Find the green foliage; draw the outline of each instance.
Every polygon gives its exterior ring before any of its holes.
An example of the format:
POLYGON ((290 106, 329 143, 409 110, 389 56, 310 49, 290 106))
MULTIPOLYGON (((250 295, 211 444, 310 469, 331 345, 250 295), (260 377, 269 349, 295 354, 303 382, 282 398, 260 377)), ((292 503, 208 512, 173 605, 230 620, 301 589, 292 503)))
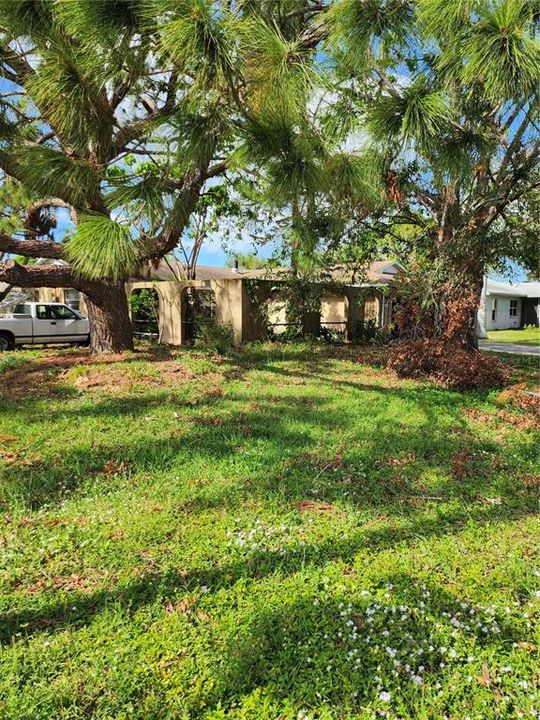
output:
POLYGON ((422 76, 396 94, 381 95, 373 105, 368 115, 368 126, 376 140, 383 142, 390 140, 398 141, 407 146, 416 143, 423 149, 432 147, 440 141, 440 137, 448 127, 450 116, 449 100, 444 94, 430 86, 422 76))
POLYGON ((128 301, 133 317, 141 321, 157 320, 158 314, 158 302, 156 290, 144 288, 133 291, 129 296, 128 301))
MULTIPOLYGON (((458 72, 462 81, 471 86, 480 85, 484 93, 495 103, 512 99, 516 97, 525 97, 536 91, 540 74, 540 47, 534 33, 533 13, 526 10, 531 4, 523 0, 501 0, 492 6, 484 4, 478 8, 478 19, 463 35, 463 40, 459 52, 466 62, 460 64, 458 72)), ((447 57, 444 51, 440 60, 443 64, 447 62, 447 57)))
POLYGON ((76 207, 83 208, 87 207, 99 199, 99 177, 91 163, 83 159, 70 157, 61 152, 45 146, 35 146, 20 148, 20 166, 25 185, 34 193, 43 197, 60 197, 76 207))
POLYGON ((66 241, 66 254, 75 271, 81 275, 91 280, 103 278, 109 278, 113 280, 121 280, 127 278, 135 269, 137 265, 137 241, 133 237, 129 226, 112 220, 108 217, 100 215, 81 214, 75 234, 66 241))
POLYGON ((353 67, 360 71, 366 66, 374 38, 378 39, 378 53, 382 53, 396 43, 401 44, 410 39, 413 31, 413 9, 412 4, 401 0, 364 0, 360 2, 356 0, 340 0, 331 6, 330 17, 335 34, 333 38, 334 44, 339 46, 344 45, 347 53, 347 62, 353 67))
POLYGON ((159 34, 161 49, 166 56, 171 58, 178 69, 194 78, 192 93, 196 99, 210 90, 217 90, 222 82, 234 76, 237 64, 234 51, 234 30, 235 24, 230 14, 225 14, 219 10, 213 0, 152 0, 145 6, 145 13, 150 22, 154 24, 156 16, 164 19, 159 28, 159 34))
POLYGON ((324 174, 329 194, 339 202, 344 202, 364 209, 383 206, 385 202, 385 196, 382 181, 382 159, 376 152, 353 153, 337 152, 330 156, 325 166, 324 174))
POLYGON ((198 323, 195 345, 196 348, 222 356, 230 354, 234 347, 234 331, 231 324, 217 322, 212 318, 207 318, 198 323))

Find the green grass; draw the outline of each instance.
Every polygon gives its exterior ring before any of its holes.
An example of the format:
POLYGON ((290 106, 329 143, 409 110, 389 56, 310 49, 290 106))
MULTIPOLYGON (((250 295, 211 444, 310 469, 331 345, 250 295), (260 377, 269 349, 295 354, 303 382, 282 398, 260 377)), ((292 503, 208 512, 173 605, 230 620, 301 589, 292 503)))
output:
POLYGON ((135 352, 122 363, 89 364, 83 351, 23 353, 17 367, 3 371, 0 407, 0 717, 13 720, 106 719, 309 720, 360 718, 486 720, 527 716, 540 709, 540 546, 538 437, 531 414, 502 404, 497 392, 458 394, 425 383, 397 380, 382 369, 378 349, 327 350, 318 348, 253 346, 232 358, 215 358, 196 352, 135 352))
POLYGON ((504 330, 490 331, 488 334, 488 340, 492 342, 501 343, 513 343, 517 344, 537 347, 540 346, 540 328, 534 327, 527 327, 527 328, 515 330, 504 330))

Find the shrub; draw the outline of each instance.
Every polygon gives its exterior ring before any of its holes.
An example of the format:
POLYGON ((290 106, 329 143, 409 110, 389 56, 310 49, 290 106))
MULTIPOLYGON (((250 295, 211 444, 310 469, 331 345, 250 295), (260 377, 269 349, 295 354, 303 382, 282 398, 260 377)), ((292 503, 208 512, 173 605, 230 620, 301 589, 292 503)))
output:
POLYGON ((420 340, 409 340, 393 344, 390 349, 388 360, 388 367, 401 377, 429 377, 442 386, 451 389, 466 389, 481 388, 485 389, 504 386, 510 380, 510 370, 496 358, 475 350, 471 350, 440 340, 424 339, 420 340))
POLYGON ((231 324, 221 324, 216 322, 214 318, 200 323, 197 329, 197 334, 195 342, 195 347, 211 352, 214 352, 222 356, 231 352, 234 347, 234 332, 231 324))

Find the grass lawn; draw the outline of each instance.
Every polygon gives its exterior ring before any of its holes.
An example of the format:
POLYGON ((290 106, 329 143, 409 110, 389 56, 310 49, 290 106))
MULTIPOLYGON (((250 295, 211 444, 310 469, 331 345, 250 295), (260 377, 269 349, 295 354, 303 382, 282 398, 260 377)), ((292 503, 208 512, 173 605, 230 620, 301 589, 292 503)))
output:
MULTIPOLYGON (((358 718, 484 720, 535 716, 540 710, 540 544, 538 434, 533 414, 512 408, 497 392, 459 394, 426 383, 397 380, 380 366, 380 350, 253 346, 231 359, 214 358, 192 350, 159 353, 142 349, 124 359, 95 365, 83 351, 20 351, 0 358, 0 718, 13 720, 102 719, 311 720, 358 718)), ((516 358, 516 381, 534 366, 516 358)))
POLYGON ((506 330, 490 331, 488 334, 488 340, 492 342, 501 343, 512 343, 531 346, 540 346, 540 328, 530 327, 525 329, 513 330, 506 330))

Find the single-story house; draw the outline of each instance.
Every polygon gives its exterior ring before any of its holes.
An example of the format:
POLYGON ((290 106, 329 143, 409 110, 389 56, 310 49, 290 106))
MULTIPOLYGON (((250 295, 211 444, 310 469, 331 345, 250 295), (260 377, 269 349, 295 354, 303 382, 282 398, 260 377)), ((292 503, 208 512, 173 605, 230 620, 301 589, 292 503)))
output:
MULTIPOLYGON (((270 331, 278 335, 287 328, 286 300, 283 293, 283 270, 198 267, 195 280, 182 280, 181 267, 162 260, 158 266, 148 265, 135 277, 126 282, 127 296, 145 289, 155 292, 158 321, 158 334, 161 341, 173 345, 182 345, 192 341, 198 313, 232 327, 236 344, 267 337, 270 331), (264 317, 259 311, 264 304, 266 310, 264 317)), ((388 325, 391 315, 391 301, 384 291, 404 269, 398 262, 386 260, 373 262, 357 277, 350 271, 334 270, 323 284, 320 316, 317 320, 321 327, 329 329, 345 339, 352 339, 360 326, 368 321, 380 326, 388 325)), ((40 288, 35 290, 22 290, 27 299, 48 302, 63 302, 84 313, 86 308, 83 295, 71 288, 40 288)))
POLYGON ((480 305, 478 312, 478 333, 480 337, 485 337, 488 331, 518 328, 529 325, 540 326, 540 281, 515 283, 501 282, 485 278, 480 305))

